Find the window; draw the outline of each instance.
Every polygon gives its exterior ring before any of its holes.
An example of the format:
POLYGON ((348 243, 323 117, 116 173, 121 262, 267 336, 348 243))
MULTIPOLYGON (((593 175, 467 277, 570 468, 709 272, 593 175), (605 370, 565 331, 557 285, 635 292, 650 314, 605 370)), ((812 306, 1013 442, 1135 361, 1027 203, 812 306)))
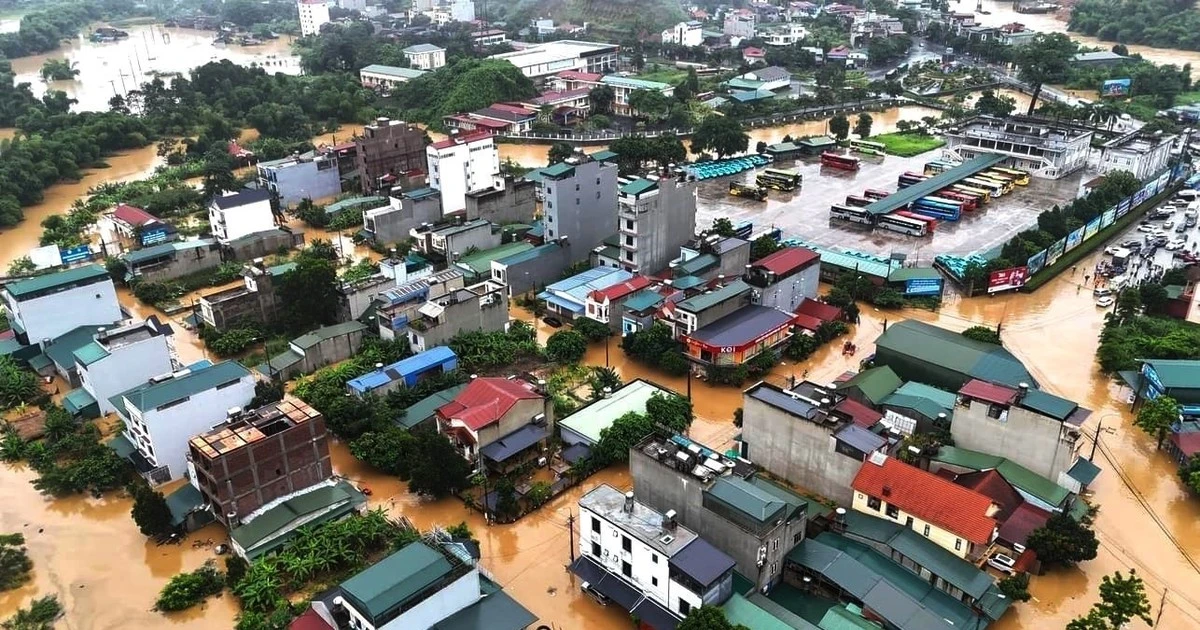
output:
POLYGON ((651 580, 652 586, 658 587, 658 581, 657 577, 652 577, 651 580))
POLYGON ((658 562, 658 558, 656 554, 651 554, 651 559, 652 563, 657 564, 658 562))
POLYGON ((631 553, 632 549, 631 538, 627 537, 622 537, 622 547, 623 551, 631 553))
POLYGON ((802 541, 803 537, 803 532, 796 532, 793 537, 793 545, 798 544, 802 541))
POLYGON ((690 612, 691 605, 686 601, 680 598, 679 602, 678 611, 683 617, 687 617, 690 612))
POLYGON ((898 508, 894 505, 889 503, 886 508, 886 515, 890 518, 894 519, 899 517, 899 512, 898 508))
POLYGON ((591 554, 598 558, 602 556, 602 552, 600 544, 597 542, 592 542, 591 549, 591 554))
POLYGON ((599 533, 601 530, 600 520, 596 518, 591 518, 591 530, 594 532, 599 533))
POLYGON ((622 574, 627 577, 632 578, 632 565, 628 562, 622 561, 622 574))
POLYGON ((962 542, 963 542, 961 538, 956 538, 955 543, 955 550, 957 551, 961 551, 962 549, 962 542))
POLYGON ((994 419, 999 419, 1001 416, 1004 409, 1002 406, 996 405, 989 405, 987 416, 994 419))
POLYGON ((868 497, 867 502, 868 507, 873 510, 880 511, 881 503, 879 499, 874 497, 868 497))
POLYGON ((779 547, 779 540, 774 538, 771 542, 771 547, 772 551, 778 551, 779 547))
POLYGON ((914 519, 912 516, 908 516, 906 520, 906 527, 907 527, 911 529, 914 523, 914 519))

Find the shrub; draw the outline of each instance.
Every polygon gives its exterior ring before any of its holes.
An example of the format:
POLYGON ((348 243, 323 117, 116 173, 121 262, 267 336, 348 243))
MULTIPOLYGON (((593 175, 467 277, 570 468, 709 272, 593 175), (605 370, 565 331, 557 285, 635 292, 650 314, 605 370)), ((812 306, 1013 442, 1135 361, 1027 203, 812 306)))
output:
POLYGON ((163 612, 179 611, 189 608, 202 602, 210 596, 220 593, 225 587, 225 580, 221 573, 208 564, 192 572, 175 575, 161 591, 155 605, 156 609, 163 612))
POLYGON ((575 320, 572 329, 583 336, 589 342, 594 342, 603 340, 612 335, 613 333, 610 327, 596 320, 586 317, 582 317, 575 320))
POLYGON ((571 330, 556 332, 548 338, 545 351, 548 358, 554 362, 575 364, 579 362, 587 352, 587 342, 584 336, 578 332, 571 330))

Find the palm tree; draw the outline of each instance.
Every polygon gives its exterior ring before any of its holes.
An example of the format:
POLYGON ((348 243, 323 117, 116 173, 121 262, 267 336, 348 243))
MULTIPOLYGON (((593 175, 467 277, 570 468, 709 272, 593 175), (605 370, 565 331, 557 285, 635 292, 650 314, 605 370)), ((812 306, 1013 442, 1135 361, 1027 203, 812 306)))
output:
POLYGON ((590 379, 590 386, 591 390, 590 397, 593 400, 597 400, 603 397, 604 390, 607 386, 612 391, 621 387, 623 383, 620 376, 614 368, 608 367, 593 367, 590 379))

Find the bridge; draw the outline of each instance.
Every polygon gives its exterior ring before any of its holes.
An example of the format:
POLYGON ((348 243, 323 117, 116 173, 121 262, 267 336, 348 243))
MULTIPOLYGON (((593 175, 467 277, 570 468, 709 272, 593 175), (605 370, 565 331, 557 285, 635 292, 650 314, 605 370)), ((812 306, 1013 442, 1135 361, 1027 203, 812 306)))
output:
POLYGON ((873 216, 883 215, 907 206, 923 197, 929 196, 964 179, 972 176, 1005 160, 1008 156, 997 154, 984 154, 918 183, 902 189, 862 208, 873 216))

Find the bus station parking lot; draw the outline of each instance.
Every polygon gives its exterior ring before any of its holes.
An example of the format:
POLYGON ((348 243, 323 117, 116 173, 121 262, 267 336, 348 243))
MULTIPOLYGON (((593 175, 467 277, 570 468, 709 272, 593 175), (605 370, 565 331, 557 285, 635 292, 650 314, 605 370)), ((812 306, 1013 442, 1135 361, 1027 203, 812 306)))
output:
POLYGON ((829 208, 836 203, 843 203, 848 194, 860 195, 868 188, 893 192, 897 190, 897 178, 906 171, 923 172, 924 163, 939 159, 941 151, 932 151, 910 158, 888 156, 884 158, 864 156, 859 171, 844 171, 821 166, 818 156, 775 162, 771 167, 797 170, 803 177, 802 187, 793 193, 770 190, 766 203, 730 196, 728 192, 730 182, 753 183, 757 170, 699 183, 697 226, 703 228, 719 217, 727 217, 735 223, 752 221, 757 234, 774 226, 782 229, 785 238, 797 238, 821 246, 846 248, 876 254, 906 253, 911 260, 931 262, 937 254, 964 255, 986 251, 1002 244, 1015 234, 1035 224, 1038 213, 1074 198, 1084 174, 1079 172, 1058 180, 1031 178, 1030 186, 1020 187, 972 212, 966 212, 958 222, 942 221, 931 236, 914 237, 830 219, 829 208))

